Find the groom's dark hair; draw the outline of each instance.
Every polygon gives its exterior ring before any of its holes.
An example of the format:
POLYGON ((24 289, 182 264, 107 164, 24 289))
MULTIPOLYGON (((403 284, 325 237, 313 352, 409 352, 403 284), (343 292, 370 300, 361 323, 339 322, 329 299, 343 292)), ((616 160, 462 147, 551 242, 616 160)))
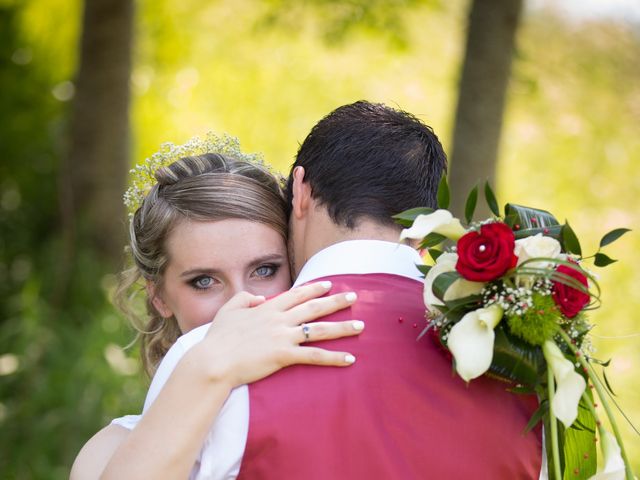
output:
MULTIPOLYGON (((435 207, 437 190, 440 178, 446 170, 447 160, 441 144, 431 128, 409 113, 391 108, 385 105, 360 101, 336 109, 317 123, 301 145, 291 172, 298 166, 305 167, 304 181, 310 183, 313 198, 326 207, 331 218, 338 225, 354 228, 358 220, 365 217, 385 225, 395 225, 391 216, 412 207, 423 206, 435 207)), ((288 179, 286 192, 289 209, 292 201, 292 173, 288 179)))

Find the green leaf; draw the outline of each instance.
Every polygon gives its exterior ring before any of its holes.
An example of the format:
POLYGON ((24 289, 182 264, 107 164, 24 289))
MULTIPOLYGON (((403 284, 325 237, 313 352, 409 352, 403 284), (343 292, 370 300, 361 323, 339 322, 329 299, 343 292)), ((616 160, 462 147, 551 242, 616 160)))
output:
POLYGON ((570 226, 568 222, 566 222, 561 231, 561 235, 562 241, 564 248, 567 253, 572 253, 581 256, 582 254, 581 247, 578 239, 574 231, 570 226))
POLYGON ((396 222, 405 227, 410 227, 415 219, 420 215, 427 215, 433 213, 434 209, 427 207, 416 207, 402 212, 398 214, 392 216, 392 218, 396 220, 396 222))
POLYGON ((422 265, 418 264, 417 266, 416 264, 417 269, 424 275, 426 276, 426 275, 432 267, 428 265, 422 265))
POLYGON ((594 265, 600 267, 604 267, 613 263, 617 262, 617 260, 613 259, 602 253, 595 253, 594 265))
POLYGON ((604 367, 602 373, 603 373, 603 377, 606 387, 611 394, 615 396, 616 395, 611 387, 605 372, 604 367))
POLYGON ((490 209, 495 216, 500 216, 500 212, 496 197, 493 191, 490 186, 488 180, 485 184, 485 198, 490 209))
MULTIPOLYGON (((565 466, 563 479, 567 480, 572 479, 587 479, 596 473, 596 458, 597 454, 596 450, 595 435, 596 423, 591 411, 587 408, 578 408, 578 416, 575 423, 582 428, 571 428, 565 429, 564 436, 564 458, 565 466), (578 476, 573 472, 578 471, 578 476)), ((584 405, 584 399, 581 399, 580 404, 584 405)), ((589 396, 591 392, 587 388, 589 396)))
POLYGON ((465 219, 468 224, 472 221, 475 210, 477 204, 478 188, 477 184, 470 192, 466 200, 465 207, 465 219))
POLYGON ((429 254, 434 261, 436 261, 441 254, 445 253, 441 250, 433 248, 429 248, 428 251, 429 254))
POLYGON ((632 230, 625 228, 620 228, 612 230, 603 236, 600 242, 600 248, 601 248, 615 241, 623 235, 632 230))
POLYGON ((448 209, 450 202, 450 193, 446 175, 444 173, 440 180, 438 189, 437 194, 437 199, 438 207, 442 209, 448 209))
POLYGON ((453 300, 444 301, 448 318, 451 312, 458 313, 466 313, 467 310, 473 309, 477 309, 481 303, 482 299, 482 295, 471 295, 466 297, 453 300))
POLYGON ((435 233, 431 233, 426 236, 423 240, 420 245, 420 249, 427 249, 435 246, 440 244, 447 239, 445 236, 435 233))
POLYGON ((548 400, 543 400, 539 405, 539 406, 533 414, 526 426, 523 433, 526 434, 530 432, 542 419, 548 411, 548 400))
POLYGON ((596 358, 591 357, 589 361, 597 364, 602 366, 603 367, 608 367, 610 364, 612 360, 611 358, 605 361, 600 360, 596 358))
POLYGON ((527 386, 518 385, 514 387, 507 390, 512 393, 522 395, 530 395, 535 394, 535 392, 531 387, 527 386))

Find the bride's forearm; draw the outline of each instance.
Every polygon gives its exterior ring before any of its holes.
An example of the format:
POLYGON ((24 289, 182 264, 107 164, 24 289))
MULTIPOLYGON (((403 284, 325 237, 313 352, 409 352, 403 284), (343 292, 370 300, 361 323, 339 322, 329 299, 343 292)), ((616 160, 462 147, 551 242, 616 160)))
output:
POLYGON ((140 422, 114 454, 101 477, 106 480, 114 479, 168 479, 187 478, 192 468, 209 429, 231 391, 231 387, 222 375, 211 371, 211 359, 206 356, 202 348, 196 346, 182 358, 155 401, 143 416, 140 422))

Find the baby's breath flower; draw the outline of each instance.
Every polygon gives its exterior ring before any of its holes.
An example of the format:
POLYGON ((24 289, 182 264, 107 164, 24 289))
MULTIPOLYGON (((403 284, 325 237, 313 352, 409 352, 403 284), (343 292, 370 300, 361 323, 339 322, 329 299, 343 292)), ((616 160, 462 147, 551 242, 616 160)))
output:
POLYGON ((139 208, 148 192, 156 182, 155 174, 158 169, 167 166, 183 157, 202 155, 208 153, 218 153, 237 160, 260 164, 265 168, 269 169, 263 160, 262 155, 257 153, 248 154, 241 151, 239 139, 226 134, 220 137, 209 131, 203 139, 196 136, 180 146, 169 142, 162 144, 159 151, 153 154, 130 170, 131 178, 131 185, 122 198, 131 216, 139 208))

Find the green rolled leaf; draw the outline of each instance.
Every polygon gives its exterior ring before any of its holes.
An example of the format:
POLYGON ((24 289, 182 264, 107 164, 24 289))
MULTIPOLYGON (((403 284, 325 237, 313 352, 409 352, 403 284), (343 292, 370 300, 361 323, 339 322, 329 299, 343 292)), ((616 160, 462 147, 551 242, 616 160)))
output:
POLYGON ((443 174, 440 180, 438 189, 437 194, 437 201, 439 209, 448 209, 450 202, 450 192, 447 180, 446 174, 443 174))
MULTIPOLYGON (((521 229, 515 230, 514 233, 515 238, 518 239, 524 238, 535 235, 541 233, 546 236, 552 237, 561 242, 561 237, 562 225, 556 225, 548 227, 541 228, 521 229)), ((517 222, 514 224, 518 224, 517 222)))
POLYGON ((567 221, 563 226, 561 232, 562 243, 566 252, 575 254, 581 257, 582 253, 581 248, 578 238, 574 232, 567 221))
POLYGON ((505 223, 512 227, 518 226, 517 232, 526 231, 530 232, 527 236, 534 235, 541 232, 549 237, 553 227, 558 226, 559 222, 549 211, 542 210, 515 204, 507 204, 505 207, 505 223), (550 232, 545 232, 546 228, 550 232))
POLYGON ((439 275, 433 280, 432 290, 436 297, 443 301, 444 301, 444 296, 448 288, 456 281, 462 277, 458 272, 452 271, 454 272, 446 272, 439 275))
POLYGON ((545 371, 545 363, 541 348, 529 344, 509 333, 502 323, 495 328, 494 354, 491 366, 488 372, 489 375, 504 381, 534 387, 538 384, 543 372, 545 371))
POLYGON ((632 230, 625 228, 620 228, 612 230, 603 236, 600 242, 600 248, 610 244, 615 241, 623 235, 632 230))
POLYGON ((466 200, 465 207, 465 219, 467 223, 471 222, 473 218, 477 203, 478 191, 478 186, 476 185, 470 192, 466 200))
POLYGON ((427 215, 433 213, 434 209, 427 207, 416 207, 402 212, 392 216, 393 219, 399 224, 406 227, 410 227, 416 218, 420 215, 427 215))
POLYGON ((613 263, 617 262, 617 260, 613 259, 602 253, 595 253, 594 265, 600 267, 604 267, 613 263))
POLYGON ((500 211, 496 197, 493 191, 490 186, 488 180, 485 184, 485 190, 484 188, 485 197, 487 204, 494 215, 500 217, 500 211))

